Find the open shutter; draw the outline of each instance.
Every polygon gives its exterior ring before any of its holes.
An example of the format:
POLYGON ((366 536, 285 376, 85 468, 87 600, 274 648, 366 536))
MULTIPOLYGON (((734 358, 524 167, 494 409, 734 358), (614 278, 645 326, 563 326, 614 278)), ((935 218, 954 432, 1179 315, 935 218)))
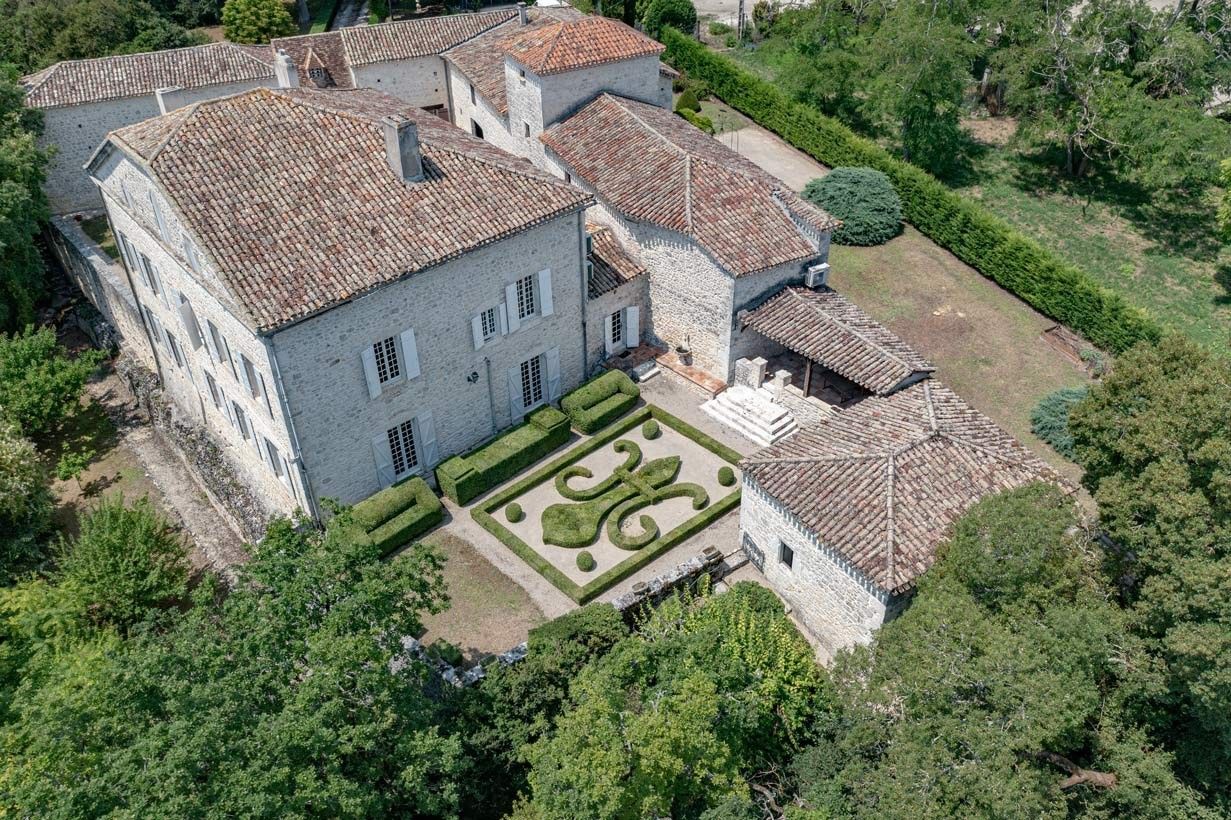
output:
POLYGON ((157 266, 151 263, 149 268, 159 296, 165 307, 170 308, 170 302, 168 298, 167 291, 162 280, 157 266))
POLYGON ((216 363, 221 363, 221 357, 213 339, 213 335, 209 330, 209 324, 207 319, 207 328, 205 333, 203 334, 206 346, 212 359, 216 363))
POLYGON ((615 347, 613 335, 613 327, 612 318, 609 314, 603 321, 604 349, 607 356, 612 356, 615 351, 615 347))
POLYGON ((253 382, 250 375, 251 364, 245 355, 241 353, 239 357, 238 369, 240 377, 240 381, 248 392, 249 396, 255 397, 257 394, 257 387, 253 382))
POLYGON ((509 331, 507 315, 507 304, 503 303, 498 306, 497 313, 500 335, 506 335, 509 331))
POLYGON ((378 434, 372 438, 372 447, 379 485, 382 489, 389 486, 394 482, 395 476, 391 453, 387 434, 378 434))
POLYGON ((420 376, 420 367, 415 336, 413 329, 408 329, 400 334, 401 340, 405 376, 407 380, 412 380, 420 376))
POLYGON ((438 460, 437 438, 432 413, 426 410, 416 418, 417 428, 417 439, 419 444, 421 456, 421 466, 426 470, 434 466, 438 460))
POLYGON ((199 350, 205 342, 199 324, 189 302, 180 294, 176 294, 179 300, 178 310, 191 344, 194 350, 199 350))
POLYGON ((639 312, 639 307, 634 305, 625 308, 624 325, 624 334, 626 347, 631 348, 637 347, 640 343, 639 312))
POLYGON ((483 346, 484 342, 482 326, 482 319, 481 315, 477 315, 472 318, 471 324, 473 345, 475 350, 480 350, 483 346))
POLYGON ((525 411, 522 401, 520 374, 520 366, 515 366, 508 369, 507 373, 508 379, 509 401, 512 424, 518 424, 523 418, 525 411))
POLYGON ((560 397, 561 387, 559 352, 559 348, 553 348, 546 351, 544 355, 547 384, 547 392, 550 400, 554 401, 560 397))
POLYGON ((551 284, 551 269, 546 269, 538 272, 539 293, 540 303, 540 314, 544 317, 550 316, 554 313, 551 284))
POLYGON ((520 323, 517 307, 517 293, 515 284, 506 285, 507 324, 509 333, 515 332, 519 329, 520 323))
POLYGON ((147 195, 150 207, 154 215, 159 233, 164 242, 169 242, 167 226, 164 217, 156 199, 152 191, 147 191, 147 195))
POLYGON ((369 396, 372 400, 381 394, 381 385, 379 379, 375 357, 374 349, 370 345, 364 348, 362 355, 362 360, 369 396))

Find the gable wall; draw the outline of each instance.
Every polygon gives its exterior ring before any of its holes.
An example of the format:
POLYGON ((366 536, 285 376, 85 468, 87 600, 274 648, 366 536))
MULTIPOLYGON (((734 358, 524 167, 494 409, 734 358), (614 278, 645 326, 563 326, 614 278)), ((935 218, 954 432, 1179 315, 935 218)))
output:
POLYGON ((444 60, 438 56, 427 56, 413 59, 379 63, 351 68, 356 86, 375 89, 399 98, 417 107, 426 107, 448 104, 444 60))

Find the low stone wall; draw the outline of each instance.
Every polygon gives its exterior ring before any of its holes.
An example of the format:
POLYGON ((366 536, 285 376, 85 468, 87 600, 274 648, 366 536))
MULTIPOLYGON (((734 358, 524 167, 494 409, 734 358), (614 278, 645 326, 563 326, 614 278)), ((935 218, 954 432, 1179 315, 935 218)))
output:
POLYGON ((253 543, 263 538, 268 524, 277 514, 268 510, 241 480, 222 449, 209 432, 194 421, 183 418, 173 403, 164 398, 157 376, 125 353, 116 361, 116 371, 148 416, 154 428, 181 458, 193 477, 206 491, 214 505, 225 513, 245 539, 253 543))

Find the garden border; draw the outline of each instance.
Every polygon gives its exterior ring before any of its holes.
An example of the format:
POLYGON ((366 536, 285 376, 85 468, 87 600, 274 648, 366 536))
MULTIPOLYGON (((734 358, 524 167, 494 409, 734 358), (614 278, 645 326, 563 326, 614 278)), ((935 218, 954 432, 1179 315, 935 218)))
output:
POLYGON ((707 527, 739 504, 742 491, 738 488, 636 552, 629 558, 582 585, 573 581, 502 524, 493 514, 498 509, 647 420, 652 418, 732 464, 737 464, 744 456, 655 405, 647 403, 566 453, 473 508, 471 514, 475 521, 576 603, 584 604, 681 542, 707 527))

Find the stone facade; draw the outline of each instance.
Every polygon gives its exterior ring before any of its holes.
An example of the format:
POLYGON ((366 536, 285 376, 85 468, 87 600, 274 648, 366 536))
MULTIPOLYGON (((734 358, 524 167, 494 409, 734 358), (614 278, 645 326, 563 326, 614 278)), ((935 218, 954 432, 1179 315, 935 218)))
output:
MULTIPOLYGON (((161 113, 155 94, 146 95, 52 108, 43 111, 44 129, 39 141, 41 147, 55 146, 56 152, 49 163, 45 188, 53 213, 61 214, 103 207, 98 192, 83 167, 108 134, 113 130, 157 116, 161 113)), ((274 85, 273 79, 266 81, 255 81, 218 84, 192 89, 183 89, 168 97, 173 107, 241 92, 257 87, 274 85)))
POLYGON ((399 98, 417 107, 431 109, 436 106, 448 106, 447 74, 444 61, 440 56, 431 55, 413 59, 378 63, 353 67, 351 71, 355 86, 375 89, 399 98))
POLYGON ((830 655, 845 647, 870 642, 876 629, 900 610, 904 602, 877 589, 837 554, 820 543, 783 507, 746 476, 743 480, 740 513, 741 540, 751 562, 759 568, 769 583, 793 608, 796 616, 830 655), (792 551, 791 567, 783 561, 782 544, 792 551))
POLYGON ((642 275, 600 296, 587 300, 585 305, 587 329, 588 359, 591 367, 600 362, 648 339, 647 329, 651 321, 648 293, 648 275, 642 275), (618 343, 609 339, 611 315, 621 312, 622 338, 618 343), (629 307, 636 307, 636 327, 632 326, 629 307))
POLYGON ((579 212, 528 230, 444 264, 383 287, 373 293, 276 332, 271 340, 314 493, 350 503, 366 497, 381 488, 374 442, 395 426, 416 419, 417 439, 430 417, 435 441, 433 458, 422 466, 431 480, 430 467, 452 454, 468 450, 521 418, 510 402, 511 372, 533 356, 558 356, 559 376, 557 385, 544 384, 544 400, 554 398, 583 381, 587 365, 581 325, 584 266, 584 226, 579 212), (475 347, 473 320, 482 311, 507 303, 506 289, 519 278, 550 270, 552 314, 523 321, 518 328, 475 347), (374 343, 400 334, 413 329, 420 373, 370 397, 360 355, 374 343))

